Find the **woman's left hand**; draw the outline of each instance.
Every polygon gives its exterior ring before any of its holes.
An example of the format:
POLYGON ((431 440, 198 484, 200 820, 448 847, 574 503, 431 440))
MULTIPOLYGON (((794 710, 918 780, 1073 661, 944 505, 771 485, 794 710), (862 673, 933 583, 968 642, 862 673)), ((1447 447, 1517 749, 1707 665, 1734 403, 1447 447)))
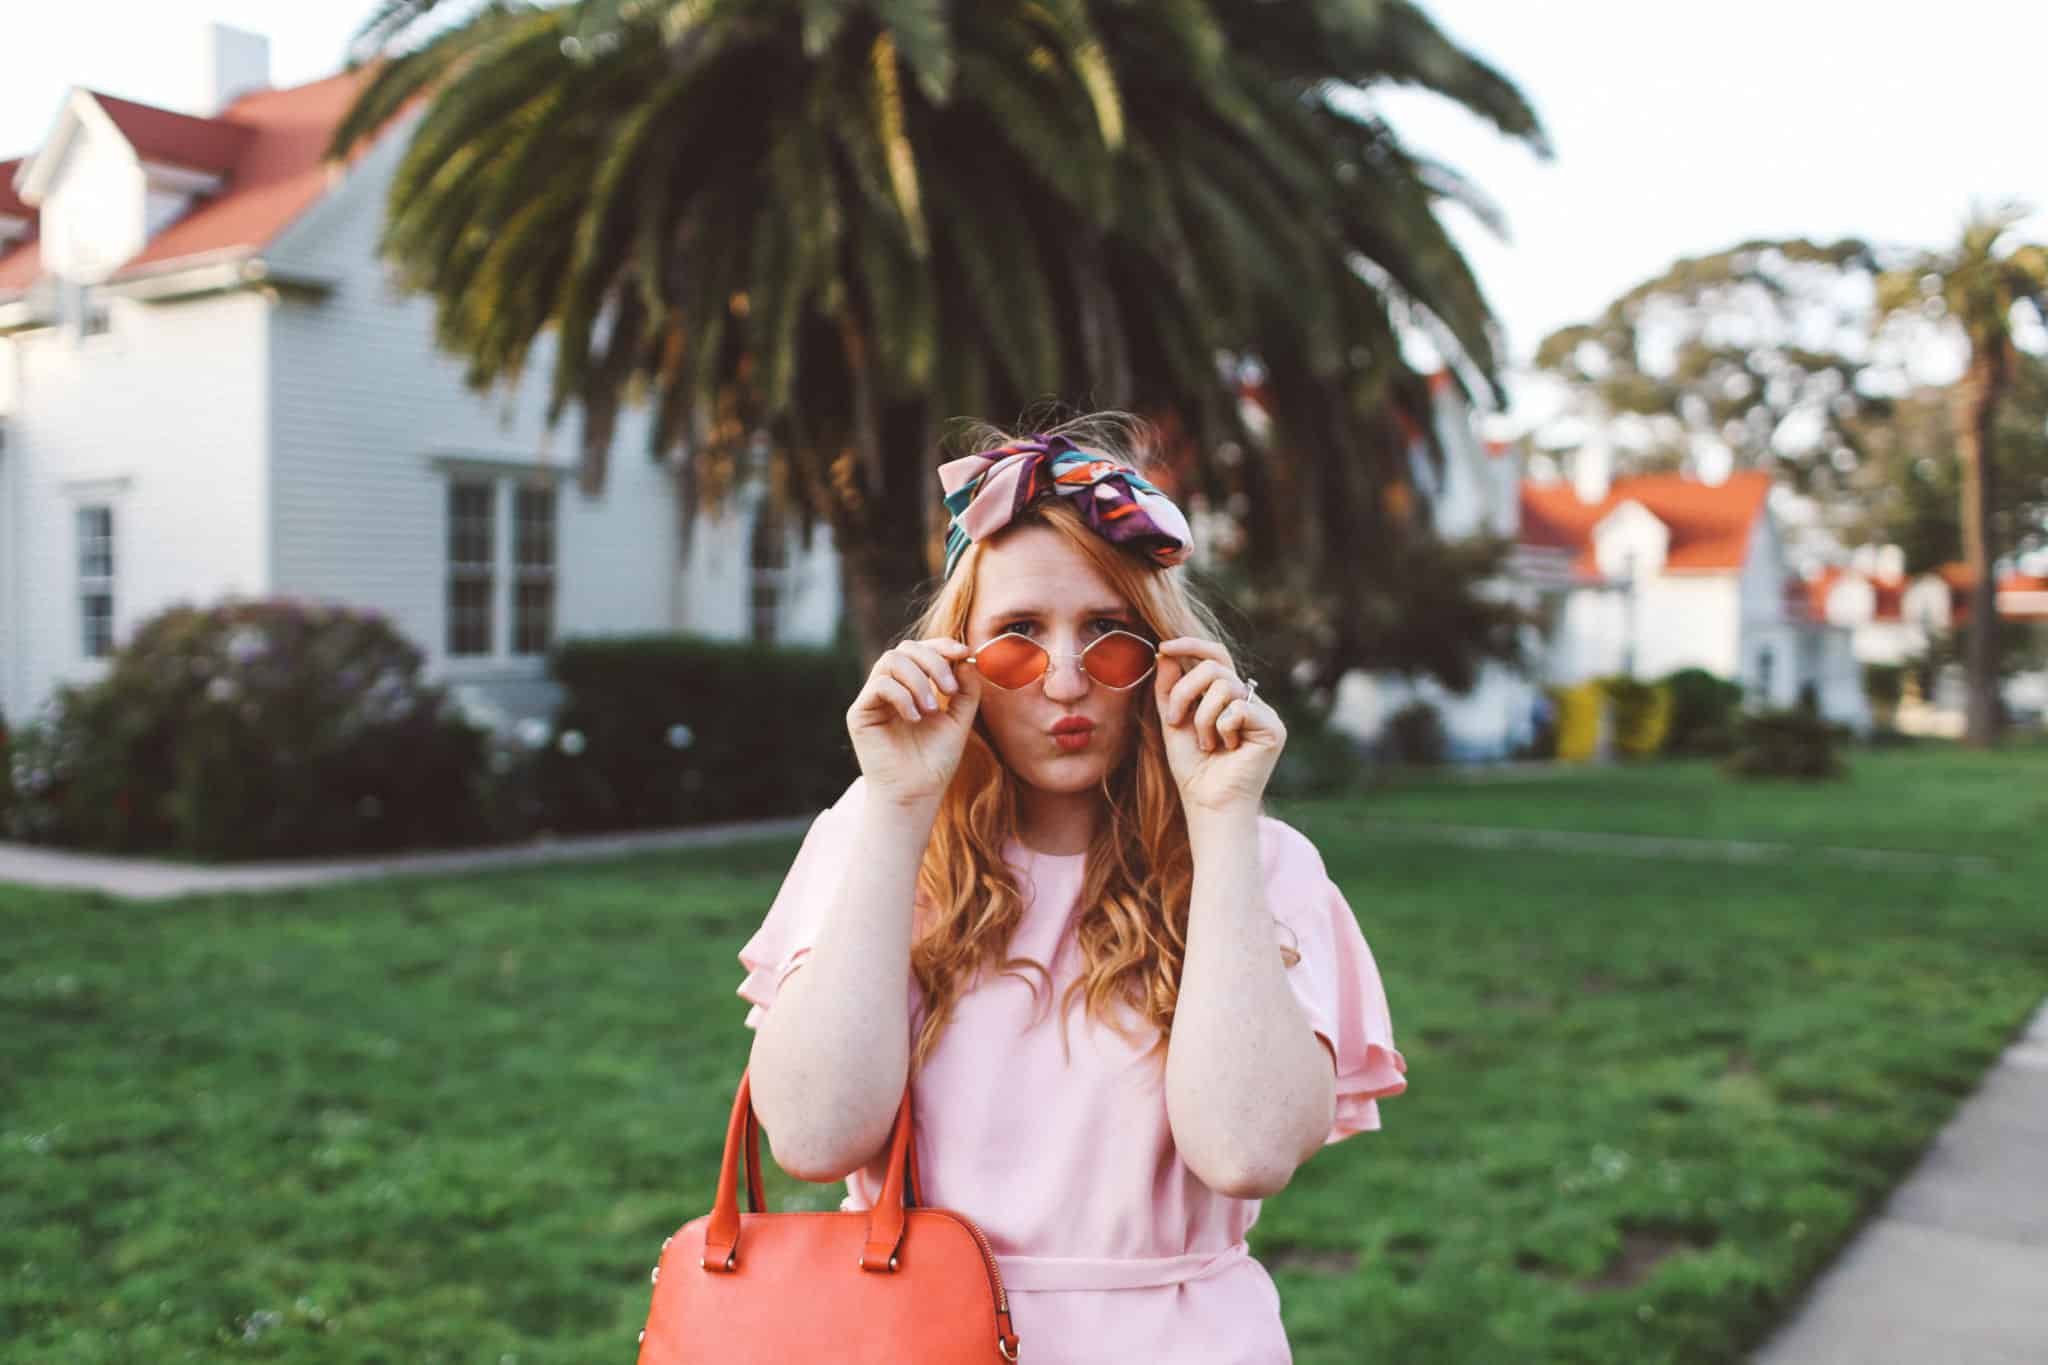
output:
POLYGON ((1248 686, 1235 674, 1227 650, 1218 643, 1191 637, 1176 637, 1160 643, 1153 693, 1159 711, 1169 765, 1179 787, 1185 807, 1210 812, 1257 806, 1287 736, 1277 712, 1262 700, 1248 696, 1248 686))

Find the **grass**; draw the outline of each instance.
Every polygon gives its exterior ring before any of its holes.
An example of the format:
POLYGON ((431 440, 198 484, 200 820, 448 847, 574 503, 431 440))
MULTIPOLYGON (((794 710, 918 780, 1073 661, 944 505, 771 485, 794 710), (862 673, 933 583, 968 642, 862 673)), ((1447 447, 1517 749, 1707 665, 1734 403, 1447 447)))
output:
MULTIPOLYGON (((1322 1152, 1263 1211, 1252 1245, 1276 1276, 1298 1362, 1735 1361, 1757 1343, 1925 1146, 2040 998, 2048 961, 2038 803, 2048 781, 2048 750, 1989 758, 1941 750, 1859 758, 1854 782, 1819 788, 1737 786, 1696 765, 1480 785, 1450 780, 1278 810, 1312 836, 1362 921, 1384 971, 1412 1088, 1383 1106, 1386 1128, 1322 1152), (1872 870, 1804 860, 1723 866, 1528 850, 1451 850, 1365 828, 1398 818, 1967 851, 1998 858, 1992 870, 1932 860, 1872 870)), ((576 1362, 630 1359, 661 1237, 709 1206, 729 1099, 747 1044, 735 959, 795 849, 792 839, 562 868, 135 905, 84 894, 0 893, 0 1361, 576 1362)), ((831 1207, 837 1192, 775 1175, 775 1206, 831 1207)))

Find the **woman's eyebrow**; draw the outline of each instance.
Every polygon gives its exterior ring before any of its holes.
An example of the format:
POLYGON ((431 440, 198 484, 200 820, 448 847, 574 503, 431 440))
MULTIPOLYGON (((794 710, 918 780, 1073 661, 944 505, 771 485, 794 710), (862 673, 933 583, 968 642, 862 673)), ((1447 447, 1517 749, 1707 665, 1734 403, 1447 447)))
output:
MULTIPOLYGON (((1021 606, 991 613, 992 618, 1006 619, 1027 618, 1041 619, 1057 613, 1036 606, 1021 606)), ((1111 605, 1094 605, 1077 609, 1079 614, 1087 616, 1128 616, 1129 609, 1121 604, 1111 605)))

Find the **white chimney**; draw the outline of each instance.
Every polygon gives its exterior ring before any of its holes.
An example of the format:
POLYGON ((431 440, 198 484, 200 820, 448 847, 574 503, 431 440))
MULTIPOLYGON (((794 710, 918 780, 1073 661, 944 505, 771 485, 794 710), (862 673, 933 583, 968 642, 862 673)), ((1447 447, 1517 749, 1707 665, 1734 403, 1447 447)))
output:
POLYGON ((265 36, 213 22, 204 28, 199 77, 193 96, 194 112, 207 117, 219 114, 241 94, 270 87, 270 43, 265 36))
POLYGON ((1610 487, 1612 468, 1612 454, 1603 435, 1593 433, 1574 453, 1571 460, 1571 477, 1577 497, 1584 504, 1597 504, 1605 499, 1610 487))

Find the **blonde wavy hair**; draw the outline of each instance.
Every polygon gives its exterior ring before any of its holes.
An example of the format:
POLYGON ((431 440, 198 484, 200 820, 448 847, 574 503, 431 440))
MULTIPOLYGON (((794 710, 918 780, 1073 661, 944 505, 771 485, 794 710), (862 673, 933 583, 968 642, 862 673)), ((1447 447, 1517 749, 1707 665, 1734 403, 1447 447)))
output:
MULTIPOLYGON (((1062 1048, 1069 1050, 1067 1018, 1075 994, 1085 993, 1087 1013, 1136 1045, 1140 1041, 1116 1015, 1116 1005, 1127 1005, 1159 1034, 1149 1054, 1162 1066, 1176 1008, 1192 885, 1192 859, 1184 811, 1168 762, 1157 708, 1147 691, 1136 699, 1136 740, 1101 783, 1103 811, 1088 849, 1074 933, 1085 965, 1059 1000, 1062 1048)), ((1002 849, 1017 830, 1019 780, 994 750, 978 715, 939 809, 917 880, 917 929, 910 959, 926 1012, 910 1061, 914 1076, 943 1034, 958 1000, 985 968, 1023 979, 1052 1008, 1052 977, 1048 965, 1006 953, 1026 903, 1002 849)), ((1020 525, 1048 526, 1089 559, 1157 639, 1198 636, 1233 649, 1213 611, 1188 584, 1184 566, 1160 567, 1097 536, 1062 497, 1036 503, 993 539, 1020 525)), ((965 640, 979 580, 982 545, 969 544, 958 564, 895 642, 943 636, 965 640)), ((1145 470, 1135 453, 1145 445, 1146 425, 1125 413, 1096 413, 1033 431, 1065 435, 1082 448, 1145 470)), ((969 449, 984 450, 1018 438, 978 423, 964 430, 969 449)), ((1300 955, 1282 946, 1283 959, 1291 966, 1300 955)))

